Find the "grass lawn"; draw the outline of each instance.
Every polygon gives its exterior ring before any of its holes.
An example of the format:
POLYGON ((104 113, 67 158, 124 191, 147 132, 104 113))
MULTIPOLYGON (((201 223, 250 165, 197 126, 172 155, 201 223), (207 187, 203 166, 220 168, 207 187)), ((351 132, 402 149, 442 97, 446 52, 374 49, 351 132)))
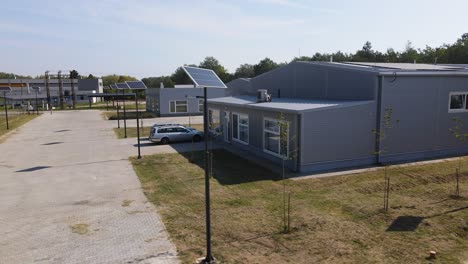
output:
MULTIPOLYGON (((158 117, 157 114, 150 112, 142 111, 138 114, 140 114, 140 118, 145 119, 150 118, 154 118, 158 117)), ((107 120, 117 120, 117 112, 115 111, 111 112, 111 111, 107 112, 104 112, 103 114, 107 120)), ((126 112, 126 119, 136 119, 136 111, 129 111, 131 112, 126 112)), ((123 110, 119 112, 120 120, 123 120, 124 118, 123 110)))
MULTIPOLYGON (((151 126, 145 126, 141 128, 140 129, 140 137, 148 137, 149 134, 151 130, 151 126)), ((129 138, 133 137, 137 137, 137 128, 135 127, 127 127, 127 137, 129 138)), ((113 129, 118 138, 120 139, 124 138, 124 131, 123 124, 121 124, 121 128, 115 128, 113 129)), ((193 124, 190 126, 200 131, 203 131, 203 124, 193 124)), ((189 124, 185 124, 186 127, 189 124)))
MULTIPOLYGON (((111 111, 116 111, 117 104, 116 101, 113 108, 112 103, 112 101, 109 101, 108 105, 106 107, 106 103, 104 102, 93 103, 91 108, 89 108, 89 103, 82 103, 76 104, 76 110, 89 110, 87 109, 94 110, 105 110, 109 109, 111 111)), ((136 109, 135 102, 128 101, 126 104, 126 110, 134 110, 136 109)), ((138 106, 140 111, 144 111, 146 107, 146 103, 142 100, 143 101, 140 101, 138 106)), ((123 110, 123 106, 119 101, 119 106, 121 110, 122 112, 123 110)), ((66 104, 65 106, 65 110, 68 110, 68 106, 66 104)))
MULTIPOLYGON (((218 149, 214 154, 213 176, 211 180, 212 206, 212 244, 214 256, 224 263, 466 263, 468 256, 468 170, 464 168, 461 189, 462 198, 453 198, 456 161, 389 169, 391 180, 390 209, 388 213, 382 212, 384 179, 383 170, 353 175, 295 181, 291 180, 281 181, 278 176, 242 158, 218 149), (283 186, 291 195, 291 231, 283 234, 283 186), (439 253, 434 261, 426 259, 430 250, 435 250, 439 253)), ((141 181, 145 195, 157 206, 172 240, 176 244, 182 263, 190 263, 205 254, 204 173, 201 167, 203 160, 202 152, 197 152, 192 164, 188 159, 189 154, 169 154, 146 156, 139 160, 132 158, 134 168, 141 181)), ((468 163, 468 157, 462 163, 468 163)))
POLYGON ((6 130, 6 122, 4 113, 1 114, 4 114, 0 116, 0 137, 12 130, 19 127, 24 124, 38 116, 35 114, 29 114, 10 115, 8 116, 9 120, 9 126, 10 130, 6 130))

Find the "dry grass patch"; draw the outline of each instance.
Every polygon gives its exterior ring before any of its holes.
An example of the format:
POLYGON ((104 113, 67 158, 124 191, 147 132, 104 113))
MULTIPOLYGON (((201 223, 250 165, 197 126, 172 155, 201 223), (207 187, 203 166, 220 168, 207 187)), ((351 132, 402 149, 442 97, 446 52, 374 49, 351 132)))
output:
POLYGON ((9 115, 9 130, 6 129, 6 121, 4 113, 1 113, 4 115, 0 115, 0 143, 4 141, 7 138, 3 136, 5 135, 9 132, 19 127, 37 117, 39 115, 33 114, 19 114, 9 115))
POLYGON ((81 223, 77 223, 79 224, 70 225, 71 232, 74 233, 81 235, 85 235, 89 233, 89 228, 88 230, 89 225, 87 224, 81 223))
MULTIPOLYGON (((346 176, 295 181, 281 181, 278 176, 242 158, 218 149, 214 154, 214 176, 210 181, 212 189, 212 222, 213 252, 215 257, 225 263, 426 263, 429 250, 436 250, 440 255, 431 263, 461 263, 466 260, 468 249, 468 171, 464 169, 461 188, 463 197, 455 200, 452 196, 455 187, 454 176, 456 161, 402 168, 391 169, 390 212, 382 213, 384 180, 383 171, 378 171, 346 176), (282 234, 282 197, 283 183, 291 194, 291 232, 282 234), (400 229, 405 231, 391 231, 400 229)), ((132 159, 134 167, 141 181, 145 194, 158 208, 171 238, 175 242, 183 263, 190 263, 205 253, 204 185, 203 153, 198 151, 192 164, 183 154, 170 154, 146 156, 140 160, 132 159)))
MULTIPOLYGON (((120 118, 121 121, 124 120, 124 114, 122 109, 120 112, 119 110, 119 117, 117 116, 117 112, 115 111, 104 112, 102 113, 105 119, 110 120, 117 120, 120 118)), ((150 112, 142 111, 140 108, 139 117, 139 118, 143 119, 156 118, 159 116, 157 114, 150 112)), ((129 111, 127 108, 126 113, 126 118, 127 120, 132 119, 136 119, 136 111, 134 110, 129 111)))
POLYGON ((121 206, 124 207, 129 207, 130 205, 133 201, 134 200, 123 200, 121 206))

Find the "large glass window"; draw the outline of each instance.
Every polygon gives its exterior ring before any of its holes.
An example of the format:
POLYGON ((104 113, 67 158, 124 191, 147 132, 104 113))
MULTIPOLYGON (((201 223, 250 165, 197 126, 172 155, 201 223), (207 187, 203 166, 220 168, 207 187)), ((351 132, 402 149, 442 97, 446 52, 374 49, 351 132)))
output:
POLYGON ((220 133, 220 111, 215 109, 210 109, 208 110, 209 128, 212 133, 220 133))
POLYGON ((468 92, 453 92, 449 94, 449 112, 467 112, 468 110, 468 92))
POLYGON ((204 99, 199 99, 198 104, 198 110, 199 112, 203 112, 204 110, 204 99))
POLYGON ((170 112, 173 113, 184 113, 188 112, 188 110, 187 101, 170 101, 170 112))
POLYGON ((232 125, 233 132, 233 136, 232 134, 233 139, 239 141, 243 143, 249 143, 249 124, 248 115, 233 113, 232 117, 233 127, 232 125))
POLYGON ((264 119, 264 149, 265 151, 277 156, 288 157, 288 150, 289 130, 289 126, 286 121, 282 121, 271 119, 264 119))

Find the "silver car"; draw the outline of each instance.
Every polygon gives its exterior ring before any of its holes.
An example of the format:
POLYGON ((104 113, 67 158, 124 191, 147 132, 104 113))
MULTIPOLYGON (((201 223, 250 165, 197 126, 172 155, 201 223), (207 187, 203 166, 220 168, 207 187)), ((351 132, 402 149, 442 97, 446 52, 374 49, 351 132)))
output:
POLYGON ((193 141, 197 142, 203 140, 203 132, 193 129, 189 129, 183 126, 153 126, 150 133, 149 138, 150 142, 157 142, 163 144, 168 144, 169 142, 186 141, 193 141))

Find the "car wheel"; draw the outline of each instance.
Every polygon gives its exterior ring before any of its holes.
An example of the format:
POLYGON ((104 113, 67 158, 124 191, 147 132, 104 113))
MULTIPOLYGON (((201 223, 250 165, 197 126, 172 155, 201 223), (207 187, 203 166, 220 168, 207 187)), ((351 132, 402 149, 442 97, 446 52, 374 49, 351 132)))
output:
POLYGON ((164 145, 169 143, 169 139, 165 137, 166 138, 162 138, 160 141, 160 143, 164 145))
POLYGON ((200 135, 196 135, 193 137, 193 141, 198 142, 202 140, 200 139, 202 139, 200 135))

